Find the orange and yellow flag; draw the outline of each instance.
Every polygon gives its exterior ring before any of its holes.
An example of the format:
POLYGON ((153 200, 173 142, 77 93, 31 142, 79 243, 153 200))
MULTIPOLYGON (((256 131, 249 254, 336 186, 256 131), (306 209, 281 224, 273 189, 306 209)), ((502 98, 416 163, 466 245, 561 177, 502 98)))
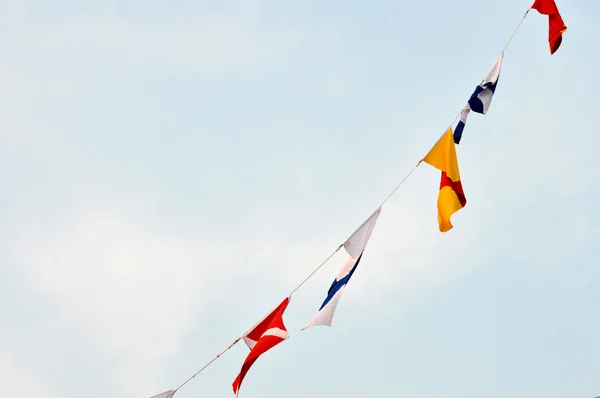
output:
POLYGON ((441 232, 446 232, 453 228, 450 218, 454 213, 463 208, 466 204, 466 200, 460 179, 460 175, 452 129, 450 128, 446 132, 437 142, 423 159, 423 161, 438 169, 442 172, 440 187, 437 204, 439 228, 441 232))

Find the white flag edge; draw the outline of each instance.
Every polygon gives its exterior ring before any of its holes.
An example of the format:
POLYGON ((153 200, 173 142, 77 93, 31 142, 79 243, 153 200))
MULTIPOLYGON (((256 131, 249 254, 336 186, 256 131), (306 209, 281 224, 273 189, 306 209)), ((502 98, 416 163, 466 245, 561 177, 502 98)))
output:
POLYGON ((357 259, 364 250, 369 240, 382 208, 380 206, 370 217, 365 220, 361 226, 348 238, 344 244, 344 247, 349 255, 354 259, 357 259))
POLYGON ((172 398, 176 392, 176 390, 171 390, 166 392, 150 397, 151 398, 172 398))

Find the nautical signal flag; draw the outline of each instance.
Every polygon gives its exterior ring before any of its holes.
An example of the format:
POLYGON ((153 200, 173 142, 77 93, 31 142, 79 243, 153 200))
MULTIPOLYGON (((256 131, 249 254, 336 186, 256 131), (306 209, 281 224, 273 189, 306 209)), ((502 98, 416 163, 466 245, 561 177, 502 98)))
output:
POLYGON ((535 9, 541 14, 549 16, 549 42, 551 54, 554 54, 558 49, 562 42, 562 35, 567 29, 567 28, 558 10, 555 0, 535 0, 530 9, 535 9))
POLYGON ((442 172, 437 204, 439 228, 441 232, 446 232, 453 228, 450 218, 455 213, 466 205, 466 200, 461 183, 455 145, 451 127, 437 142, 423 159, 423 161, 438 169, 442 172))
POLYGON ((333 317, 338 303, 344 290, 350 279, 356 270, 359 264, 366 246, 369 240, 382 208, 378 208, 346 241, 343 246, 349 256, 345 263, 339 272, 328 291, 327 296, 316 315, 311 319, 303 329, 318 325, 327 326, 331 326, 333 317))
POLYGON ((169 391, 156 395, 150 398, 172 398, 176 392, 176 390, 173 390, 169 391))
POLYGON ((459 144, 465 127, 466 121, 470 111, 482 114, 487 114, 494 96, 502 67, 503 52, 497 59, 492 67, 484 79, 475 89, 464 108, 462 109, 459 121, 454 132, 454 143, 459 144))
POLYGON ((476 88, 468 101, 469 108, 477 113, 486 114, 489 109, 494 93, 495 93, 502 65, 503 52, 497 59, 492 67, 484 79, 476 88))
POLYGON ((234 395, 238 396, 241 385, 247 373, 256 360, 267 351, 288 338, 289 335, 283 321, 283 315, 289 303, 290 299, 289 296, 281 302, 282 303, 247 332, 243 336, 244 341, 251 350, 243 364, 240 372, 232 384, 234 395))
POLYGON ((470 108, 467 103, 467 105, 461 110, 460 118, 457 124, 453 135, 455 144, 459 144, 465 127, 467 118, 470 112, 470 108))

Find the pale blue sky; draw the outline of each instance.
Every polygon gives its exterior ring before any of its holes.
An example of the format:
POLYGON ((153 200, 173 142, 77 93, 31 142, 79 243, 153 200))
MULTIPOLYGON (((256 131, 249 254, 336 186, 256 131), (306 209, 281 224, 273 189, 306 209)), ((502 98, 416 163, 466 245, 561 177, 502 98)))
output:
MULTIPOLYGON (((530 2, 511 0, 445 2, 220 1, 1 1, 0 6, 0 180, 4 188, 0 197, 0 385, 5 396, 61 398, 147 397, 176 387, 276 305, 374 210, 390 191, 435 142, 490 68, 530 2)), ((532 12, 506 53, 497 92, 487 116, 471 115, 458 154, 468 205, 453 217, 455 228, 445 235, 437 231, 436 204, 439 172, 423 164, 383 209, 361 264, 345 292, 331 328, 299 329, 315 314, 341 262, 337 257, 293 297, 285 318, 291 338, 258 360, 241 388, 241 397, 283 397, 530 398, 592 398, 600 395, 600 287, 598 181, 597 83, 600 3, 596 0, 564 1, 557 3, 569 28, 559 51, 550 57, 547 41, 547 17, 532 12)), ((226 397, 248 351, 241 343, 178 393, 176 397, 226 397)))

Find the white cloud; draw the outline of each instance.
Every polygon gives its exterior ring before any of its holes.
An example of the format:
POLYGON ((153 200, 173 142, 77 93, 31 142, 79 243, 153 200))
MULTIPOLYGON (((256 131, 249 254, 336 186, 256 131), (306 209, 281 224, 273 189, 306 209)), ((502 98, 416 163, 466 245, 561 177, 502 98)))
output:
POLYGON ((11 40, 5 39, 2 47, 18 61, 43 60, 46 68, 62 68, 67 74, 76 75, 93 71, 100 76, 109 71, 113 73, 144 73, 149 70, 166 72, 171 71, 202 73, 241 72, 261 68, 283 59, 298 47, 303 45, 307 36, 292 28, 277 32, 277 36, 264 30, 260 21, 224 15, 205 15, 198 19, 189 18, 158 21, 138 20, 125 20, 103 17, 75 17, 55 22, 34 23, 15 28, 11 33, 11 40))
POLYGON ((21 359, 15 355, 19 352, 13 348, 8 348, 3 344, 0 348, 0 383, 2 386, 2 393, 7 396, 15 396, 27 398, 40 397, 54 398, 60 396, 55 393, 39 379, 28 365, 23 363, 21 359))
MULTIPOLYGON (((263 283, 273 287, 279 285, 273 281, 286 280, 286 269, 281 259, 290 258, 289 266, 299 265, 314 255, 303 243, 288 245, 277 242, 261 241, 261 237, 229 242, 214 241, 209 238, 182 236, 175 237, 137 225, 125 215, 109 210, 102 211, 99 206, 93 210, 78 212, 69 220, 44 225, 42 230, 34 224, 21 225, 21 230, 12 237, 11 255, 20 266, 19 273, 27 282, 26 286, 29 291, 42 292, 56 302, 79 327, 85 339, 102 353, 101 358, 119 356, 119 361, 110 372, 122 383, 120 387, 127 395, 147 393, 149 386, 148 379, 156 381, 164 364, 163 359, 176 352, 180 343, 190 333, 203 312, 224 305, 231 305, 239 299, 238 295, 222 295, 229 283, 240 281, 251 290, 263 283), (280 267, 272 268, 273 263, 280 263, 280 267)), ((212 347, 206 347, 207 352, 212 353, 212 347)), ((232 330, 231 334, 243 332, 232 330)))

